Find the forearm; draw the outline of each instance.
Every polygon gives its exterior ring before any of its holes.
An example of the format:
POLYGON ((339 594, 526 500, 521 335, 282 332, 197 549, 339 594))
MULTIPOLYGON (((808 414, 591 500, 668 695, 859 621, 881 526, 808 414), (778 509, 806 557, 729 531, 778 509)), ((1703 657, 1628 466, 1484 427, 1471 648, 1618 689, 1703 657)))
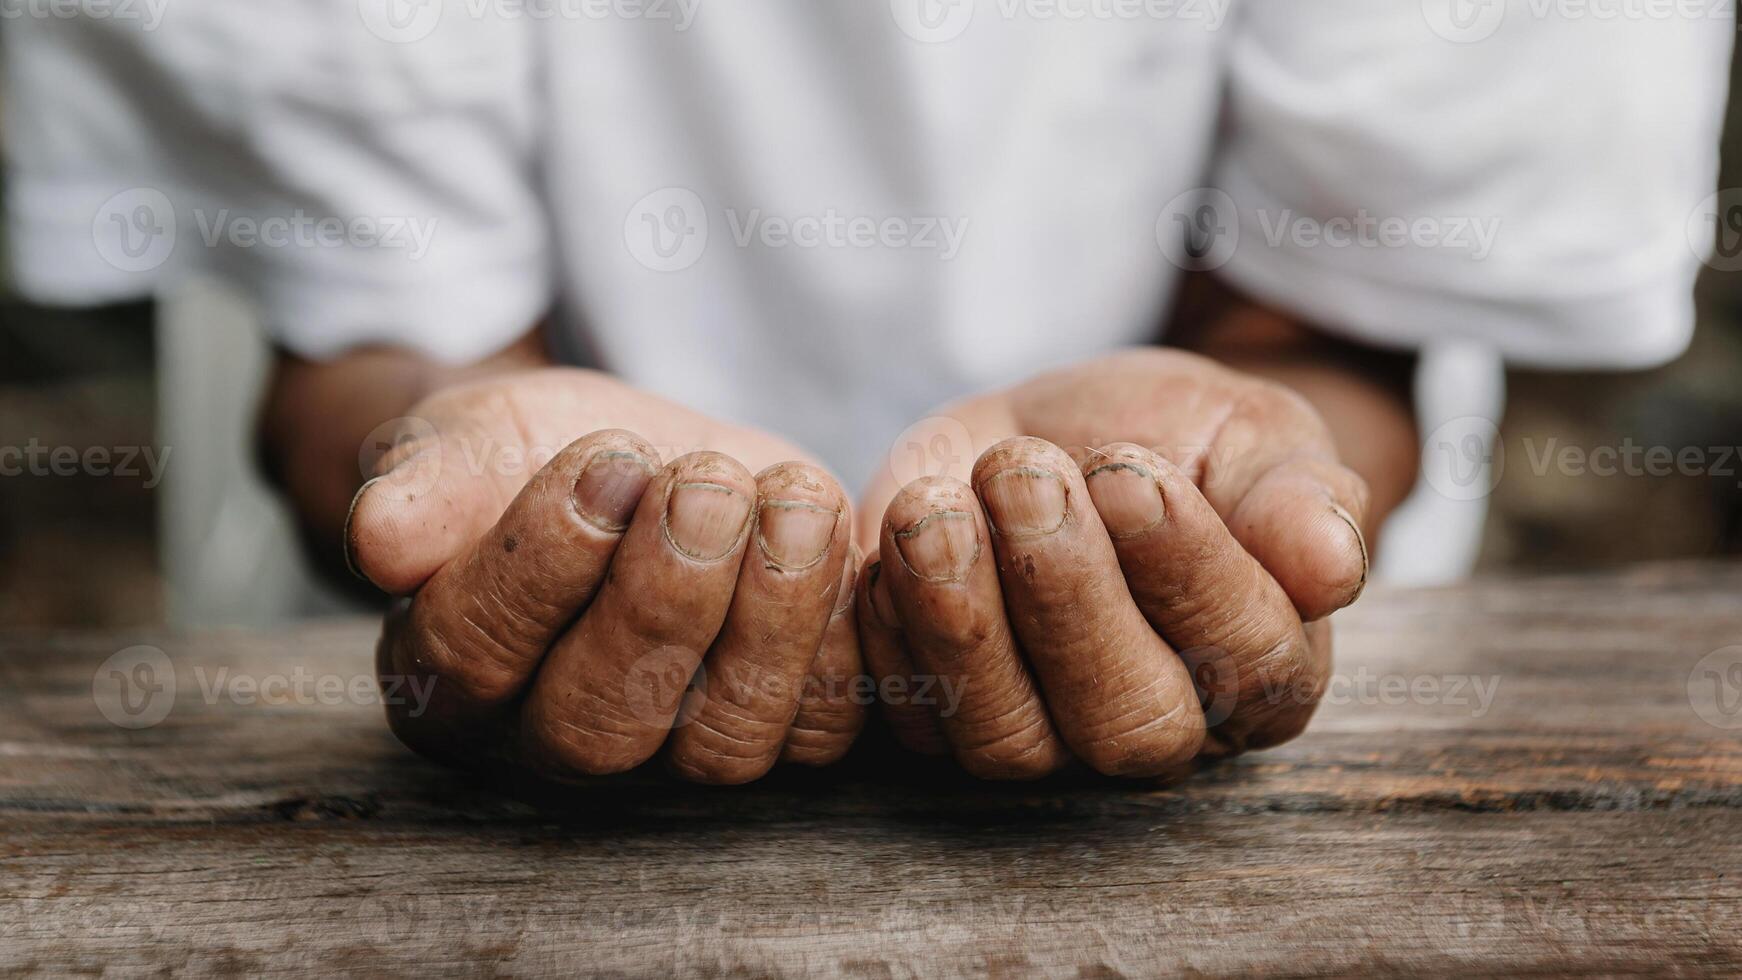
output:
POLYGON ((1385 517, 1411 492, 1419 465, 1419 443, 1412 401, 1413 355, 1378 351, 1341 341, 1305 326, 1292 317, 1256 303, 1216 282, 1200 279, 1191 283, 1168 337, 1177 346, 1209 356, 1233 368, 1289 386, 1313 404, 1332 432, 1342 462, 1365 479, 1371 494, 1364 531, 1371 540, 1385 517))
POLYGON ((550 364, 540 332, 536 329, 508 349, 471 365, 446 365, 409 350, 390 348, 359 349, 328 362, 311 361, 280 352, 259 421, 259 442, 264 466, 297 512, 313 554, 330 571, 344 568, 341 538, 352 499, 365 477, 360 464, 365 441, 383 422, 400 417, 435 390, 459 381, 550 364))

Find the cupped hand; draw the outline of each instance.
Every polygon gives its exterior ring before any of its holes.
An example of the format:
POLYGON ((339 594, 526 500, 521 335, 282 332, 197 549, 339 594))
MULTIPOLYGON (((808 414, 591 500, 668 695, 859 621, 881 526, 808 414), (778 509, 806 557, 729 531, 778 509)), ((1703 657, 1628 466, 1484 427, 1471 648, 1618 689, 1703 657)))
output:
POLYGON ((832 476, 790 445, 763 433, 719 423, 593 372, 551 368, 501 377, 439 392, 381 433, 388 450, 354 502, 345 537, 354 569, 403 600, 387 618, 377 657, 386 690, 429 690, 428 699, 388 698, 394 732, 413 749, 448 762, 476 767, 510 763, 560 775, 601 775, 633 769, 662 752, 672 772, 700 783, 740 783, 757 778, 781 760, 820 766, 843 756, 864 721, 853 685, 861 670, 851 599, 858 560, 847 499, 832 476))
POLYGON ((1362 528, 1368 492, 1360 477, 1338 463, 1329 433, 1312 408, 1289 390, 1181 351, 1124 352, 945 409, 932 422, 968 472, 931 475, 900 485, 892 471, 873 482, 861 510, 860 540, 872 550, 857 598, 863 654, 880 690, 934 687, 954 692, 950 703, 904 701, 883 706, 897 739, 918 752, 952 754, 969 772, 991 778, 1034 778, 1077 760, 1107 774, 1149 776, 1180 772, 1196 758, 1271 746, 1300 734, 1320 699, 1330 671, 1329 613, 1352 602, 1366 583, 1367 557, 1362 528))

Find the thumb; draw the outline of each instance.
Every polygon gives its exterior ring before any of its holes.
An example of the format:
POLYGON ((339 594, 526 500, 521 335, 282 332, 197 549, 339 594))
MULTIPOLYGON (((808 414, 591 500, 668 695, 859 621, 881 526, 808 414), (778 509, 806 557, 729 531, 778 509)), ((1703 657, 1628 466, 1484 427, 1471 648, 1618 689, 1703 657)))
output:
POLYGON ((475 414, 450 415, 432 412, 390 420, 373 430, 359 451, 359 460, 367 479, 354 497, 345 526, 344 550, 350 570, 391 595, 409 595, 492 526, 543 461, 537 459, 512 428, 475 414))

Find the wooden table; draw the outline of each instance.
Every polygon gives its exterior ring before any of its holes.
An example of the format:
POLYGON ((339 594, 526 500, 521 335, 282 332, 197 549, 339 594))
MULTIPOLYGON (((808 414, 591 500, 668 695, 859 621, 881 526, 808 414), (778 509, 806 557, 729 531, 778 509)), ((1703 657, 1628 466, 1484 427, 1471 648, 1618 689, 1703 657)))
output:
POLYGON ((371 706, 334 687, 368 673, 373 627, 357 622, 278 633, 0 635, 0 972, 478 973, 982 975, 1141 975, 1164 971, 1311 973, 1493 971, 1742 972, 1742 566, 1677 565, 1601 576, 1495 581, 1444 591, 1376 592, 1339 619, 1338 682, 1310 733, 1291 745, 1216 768, 1173 788, 1080 780, 1026 787, 981 786, 947 772, 867 761, 830 774, 784 773, 750 789, 706 790, 645 781, 567 795, 486 784, 424 764, 396 746, 371 706), (144 684, 134 644, 165 650, 176 676, 167 717, 151 727, 126 728, 113 667, 144 684), (306 682, 253 705, 236 678, 297 680, 306 682))

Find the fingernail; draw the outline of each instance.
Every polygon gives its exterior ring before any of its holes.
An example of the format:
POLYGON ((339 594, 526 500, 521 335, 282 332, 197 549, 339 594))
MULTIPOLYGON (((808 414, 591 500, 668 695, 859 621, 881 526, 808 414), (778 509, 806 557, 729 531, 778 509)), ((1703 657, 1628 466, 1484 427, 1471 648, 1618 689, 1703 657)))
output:
POLYGON ((923 580, 939 582, 961 580, 978 556, 981 549, 973 514, 963 511, 939 511, 930 514, 893 535, 901 558, 909 570, 923 580))
POLYGON ((700 561, 713 561, 723 557, 735 549, 749 516, 750 502, 744 495, 731 488, 714 483, 692 482, 678 485, 670 495, 665 524, 666 536, 673 546, 690 557, 700 561))
POLYGON ((573 494, 574 505, 578 514, 590 523, 606 531, 619 532, 626 528, 655 470, 651 462, 637 453, 626 451, 606 451, 598 454, 591 460, 575 483, 573 494))
POLYGON ((788 570, 801 570, 817 564, 827 552, 840 516, 837 510, 808 502, 772 500, 763 502, 759 513, 757 537, 758 546, 771 562, 788 570))
POLYGON ((347 513, 343 533, 343 555, 348 570, 358 579, 378 588, 380 587, 361 570, 356 553, 356 542, 353 535, 353 523, 359 504, 371 488, 383 480, 386 476, 378 476, 364 482, 354 496, 347 513))
POLYGON ((1110 535, 1116 538, 1140 534, 1159 524, 1165 516, 1164 504, 1153 473, 1138 464, 1120 461, 1106 463, 1091 470, 1085 478, 1089 494, 1110 535))
POLYGON ((1063 480, 1053 472, 1033 467, 1014 467, 995 474, 983 481, 979 488, 995 531, 1006 536, 1045 534, 1055 531, 1064 523, 1066 512, 1066 492, 1063 480))
POLYGON ((881 578, 881 561, 869 567, 867 571, 871 581, 868 587, 871 608, 881 625, 889 629, 899 629, 901 625, 886 583, 881 578))
POLYGON ((1346 509, 1333 502, 1330 506, 1333 513, 1348 525, 1360 550, 1362 562, 1362 569, 1359 581, 1343 605, 1345 607, 1354 603, 1364 591, 1369 578, 1370 566, 1370 558, 1363 533, 1358 524, 1346 509))

